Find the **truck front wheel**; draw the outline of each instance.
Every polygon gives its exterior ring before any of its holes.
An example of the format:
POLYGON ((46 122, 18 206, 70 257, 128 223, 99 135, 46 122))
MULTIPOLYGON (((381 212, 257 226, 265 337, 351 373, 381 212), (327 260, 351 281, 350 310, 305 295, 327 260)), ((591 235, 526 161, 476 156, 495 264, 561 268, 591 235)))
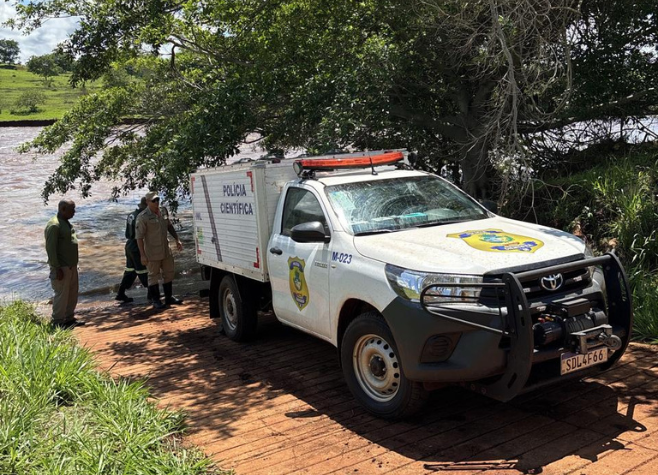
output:
POLYGON ((344 374, 349 388, 353 395, 367 411, 379 417, 394 419, 408 416, 418 411, 426 401, 428 393, 420 383, 409 381, 403 373, 396 345, 389 327, 381 316, 376 312, 368 312, 361 315, 349 324, 345 332, 341 347, 341 360, 344 374))
POLYGON ((242 297, 233 276, 227 274, 221 281, 218 294, 219 298, 219 312, 222 322, 223 329, 226 335, 233 341, 246 341, 253 337, 256 332, 257 324, 257 314, 250 302, 242 297))

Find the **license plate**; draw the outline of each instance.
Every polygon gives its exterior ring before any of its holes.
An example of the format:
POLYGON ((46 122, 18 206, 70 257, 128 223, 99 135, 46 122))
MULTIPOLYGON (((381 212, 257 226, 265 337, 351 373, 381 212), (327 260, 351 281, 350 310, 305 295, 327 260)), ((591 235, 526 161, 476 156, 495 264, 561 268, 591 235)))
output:
POLYGON ((582 369, 600 364, 606 362, 608 359, 608 348, 599 348, 591 351, 586 354, 564 353, 561 356, 561 375, 568 374, 582 369))

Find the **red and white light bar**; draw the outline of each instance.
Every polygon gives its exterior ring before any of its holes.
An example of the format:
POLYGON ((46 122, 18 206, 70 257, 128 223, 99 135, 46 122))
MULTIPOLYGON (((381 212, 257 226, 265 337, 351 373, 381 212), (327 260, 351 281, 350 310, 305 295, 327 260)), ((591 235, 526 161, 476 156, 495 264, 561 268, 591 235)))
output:
POLYGON ((334 158, 308 158, 297 160, 293 163, 294 169, 298 176, 305 170, 312 170, 316 171, 341 169, 362 168, 367 168, 377 166, 390 165, 398 162, 404 159, 403 153, 399 151, 392 151, 374 155, 368 155, 356 157, 334 158))

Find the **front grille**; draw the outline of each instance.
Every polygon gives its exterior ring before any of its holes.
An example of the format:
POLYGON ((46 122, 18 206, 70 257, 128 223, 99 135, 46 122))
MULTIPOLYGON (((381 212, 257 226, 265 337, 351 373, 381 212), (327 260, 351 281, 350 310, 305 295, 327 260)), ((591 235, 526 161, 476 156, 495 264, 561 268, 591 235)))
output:
MULTIPOLYGON (((548 290, 540 285, 540 279, 534 279, 529 281, 521 282, 522 284, 524 293, 529 302, 541 301, 566 292, 573 292, 588 287, 591 283, 591 277, 588 268, 582 268, 562 274, 563 282, 559 289, 553 290, 548 290)), ((493 288, 483 288, 480 297, 480 303, 487 305, 505 305, 505 300, 504 293, 493 288)), ((484 282, 493 282, 498 283, 502 282, 502 275, 489 275, 485 277, 484 282)))

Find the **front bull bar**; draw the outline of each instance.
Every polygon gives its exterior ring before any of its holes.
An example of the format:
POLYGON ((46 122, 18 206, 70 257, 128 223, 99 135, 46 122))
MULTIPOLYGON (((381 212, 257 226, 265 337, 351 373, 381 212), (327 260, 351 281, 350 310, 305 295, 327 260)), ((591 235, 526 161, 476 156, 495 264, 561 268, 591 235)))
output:
POLYGON ((505 402, 510 400, 520 393, 565 378, 557 377, 533 386, 526 386, 533 364, 534 338, 531 306, 526 297, 523 287, 524 282, 555 274, 568 272, 590 267, 601 267, 606 285, 608 323, 621 334, 621 347, 613 353, 606 363, 598 367, 603 370, 608 369, 623 356, 630 341, 633 322, 632 299, 630 288, 626 274, 617 256, 611 252, 599 257, 588 259, 517 273, 508 272, 503 274, 501 283, 435 283, 424 288, 420 296, 420 302, 425 311, 437 316, 465 326, 491 332, 508 338, 510 343, 505 370, 501 376, 492 383, 471 383, 471 388, 494 399, 505 402), (466 287, 493 288, 504 295, 506 314, 500 309, 502 328, 498 328, 473 322, 444 314, 441 310, 441 304, 432 303, 428 305, 428 300, 438 295, 431 291, 441 287, 466 287))

